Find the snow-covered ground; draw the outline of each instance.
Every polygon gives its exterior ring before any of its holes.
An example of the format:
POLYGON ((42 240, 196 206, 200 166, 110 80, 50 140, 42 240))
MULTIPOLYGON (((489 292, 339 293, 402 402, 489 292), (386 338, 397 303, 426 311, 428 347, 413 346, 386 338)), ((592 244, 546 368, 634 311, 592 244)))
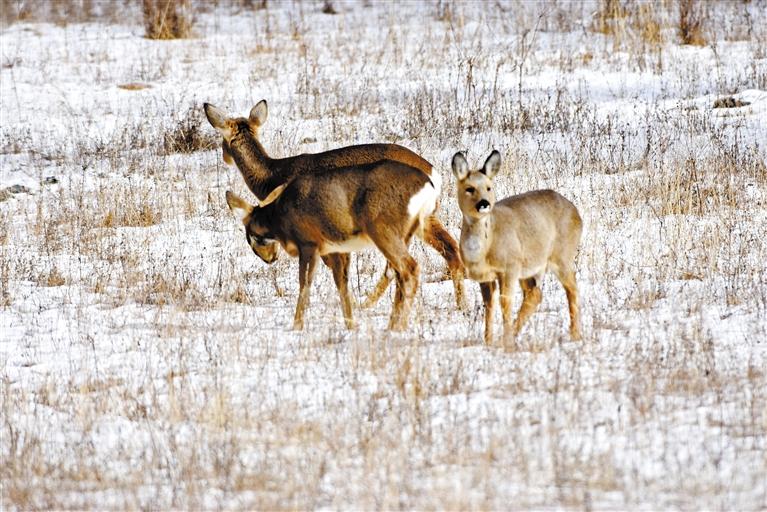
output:
MULTIPOLYGON (((599 4, 551 2, 332 3, 338 14, 322 14, 322 3, 268 3, 268 9, 200 4, 191 40, 145 40, 137 5, 86 23, 7 22, 0 33, 0 492, 2 508, 497 509, 700 509, 755 510, 767 508, 767 6, 763 0, 705 4, 707 46, 681 46, 676 31, 678 7, 664 2, 649 10, 634 6, 606 21, 612 29, 598 31, 599 4), (449 160, 460 149, 478 167, 494 147, 503 154, 498 196, 550 186, 574 201, 585 220, 578 275, 585 340, 568 341, 565 293, 552 277, 544 282, 544 302, 510 350, 482 346, 482 313, 478 285, 467 281, 470 310, 458 311, 440 256, 416 241, 412 249, 422 267, 422 282, 409 332, 386 332, 392 292, 371 310, 354 310, 360 328, 346 332, 330 272, 318 270, 304 333, 290 331, 297 292, 297 262, 284 254, 270 267, 255 258, 223 198, 227 188, 248 195, 238 171, 223 164, 219 142, 200 109, 206 101, 242 116, 262 97, 270 104, 261 140, 275 157, 365 142, 394 142, 410 147, 435 164, 444 180, 439 216, 457 238, 461 225, 449 160), (715 101, 732 97, 738 107, 713 109, 715 101), (643 30, 657 22, 658 36, 643 30)), ((370 291, 384 267, 383 257, 372 252, 353 256, 351 285, 358 299, 370 291)))

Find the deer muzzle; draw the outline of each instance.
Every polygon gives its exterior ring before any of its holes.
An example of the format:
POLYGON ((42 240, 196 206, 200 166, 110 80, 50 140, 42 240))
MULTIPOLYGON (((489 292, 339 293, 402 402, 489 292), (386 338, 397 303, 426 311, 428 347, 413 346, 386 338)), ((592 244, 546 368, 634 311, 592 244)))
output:
POLYGON ((485 199, 481 199, 476 205, 476 210, 480 213, 488 213, 491 211, 492 207, 491 203, 485 199))

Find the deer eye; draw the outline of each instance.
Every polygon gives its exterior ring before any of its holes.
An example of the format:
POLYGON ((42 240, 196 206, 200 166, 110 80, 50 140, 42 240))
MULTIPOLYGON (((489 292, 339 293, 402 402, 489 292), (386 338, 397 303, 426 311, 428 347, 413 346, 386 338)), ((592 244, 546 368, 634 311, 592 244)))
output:
POLYGON ((466 193, 473 194, 475 192, 475 188, 471 187, 467 187, 465 190, 466 193))
POLYGON ((487 187, 487 192, 489 192, 493 189, 491 187, 487 187))
POLYGON ((265 241, 263 236, 257 235, 251 235, 250 233, 246 233, 246 238, 249 244, 249 245, 253 246, 254 242, 256 246, 261 246, 265 245, 265 241))

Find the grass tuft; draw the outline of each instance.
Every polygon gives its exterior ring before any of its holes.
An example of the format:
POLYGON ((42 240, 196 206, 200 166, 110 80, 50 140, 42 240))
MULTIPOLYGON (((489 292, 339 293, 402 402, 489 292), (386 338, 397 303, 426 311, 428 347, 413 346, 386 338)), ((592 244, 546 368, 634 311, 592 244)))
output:
POLYGON ((208 128, 208 122, 204 118, 201 108, 196 105, 189 107, 177 122, 168 130, 163 135, 163 146, 164 154, 183 153, 191 153, 197 151, 214 149, 219 145, 219 139, 208 128))
POLYGON ((170 40, 190 37, 193 23, 193 14, 191 0, 142 0, 142 4, 145 32, 145 36, 150 39, 170 40))
POLYGON ((705 6, 698 0, 678 0, 679 4, 679 8, 678 31, 681 42, 686 45, 705 46, 707 42, 704 32, 704 25, 706 17, 705 6))

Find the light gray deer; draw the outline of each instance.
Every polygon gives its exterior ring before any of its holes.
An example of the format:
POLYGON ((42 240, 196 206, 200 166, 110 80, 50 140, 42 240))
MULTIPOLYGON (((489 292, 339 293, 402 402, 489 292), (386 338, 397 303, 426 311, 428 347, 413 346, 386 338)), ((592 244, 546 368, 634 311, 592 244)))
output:
MULTIPOLYGON (((386 160, 397 161, 417 169, 433 182, 442 181, 439 175, 428 161, 406 148, 393 144, 364 144, 339 148, 317 154, 304 154, 283 158, 270 158, 258 138, 258 131, 266 121, 268 114, 267 101, 261 100, 251 110, 247 118, 232 118, 215 106, 205 103, 204 108, 208 121, 222 136, 223 157, 225 162, 237 165, 248 187, 258 200, 268 202, 281 192, 281 188, 296 177, 313 174, 319 174, 351 166, 363 166, 386 160)), ((424 220, 419 229, 423 239, 443 256, 447 263, 454 284, 456 301, 460 308, 464 308, 463 289, 464 272, 457 244, 432 212, 424 220)), ((277 257, 277 242, 260 239, 254 239, 249 242, 257 256, 267 263, 273 262, 277 257)), ((386 289, 394 273, 389 267, 364 305, 372 305, 386 289)), ((398 180, 398 176, 391 174, 392 179, 398 180)), ((325 200, 329 202, 334 198, 329 197, 325 200)))
POLYGON ((485 344, 493 344, 493 316, 496 290, 499 289, 505 339, 509 333, 516 336, 542 300, 541 284, 544 273, 549 270, 555 274, 564 287, 568 301, 570 318, 570 335, 573 340, 581 339, 575 268, 575 259, 582 233, 582 221, 576 207, 568 200, 553 190, 536 190, 496 201, 492 180, 500 168, 501 158, 497 151, 493 151, 480 170, 471 171, 463 154, 459 152, 452 158, 452 169, 457 181, 458 202, 463 216, 460 249, 468 277, 479 282, 485 308, 485 344), (515 282, 520 283, 523 293, 523 300, 512 326, 511 309, 515 282))

